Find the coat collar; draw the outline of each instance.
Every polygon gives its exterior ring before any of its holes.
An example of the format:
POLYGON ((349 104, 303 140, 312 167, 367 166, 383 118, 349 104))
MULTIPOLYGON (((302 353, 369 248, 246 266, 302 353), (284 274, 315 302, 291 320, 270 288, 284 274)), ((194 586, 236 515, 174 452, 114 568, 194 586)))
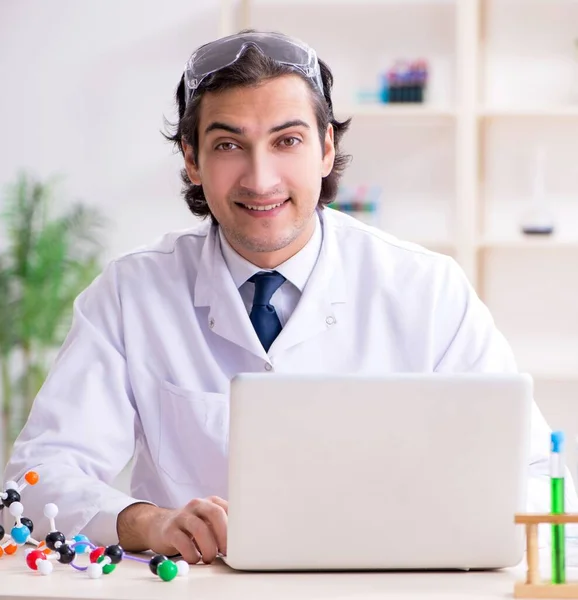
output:
POLYGON ((252 325, 238 290, 227 267, 220 248, 217 225, 211 226, 203 247, 194 292, 194 306, 199 307, 209 307, 208 325, 214 333, 266 360, 333 327, 338 327, 334 305, 346 302, 346 284, 336 232, 336 226, 332 209, 325 209, 319 212, 323 233, 323 241, 318 260, 294 312, 267 354, 261 345, 252 325))

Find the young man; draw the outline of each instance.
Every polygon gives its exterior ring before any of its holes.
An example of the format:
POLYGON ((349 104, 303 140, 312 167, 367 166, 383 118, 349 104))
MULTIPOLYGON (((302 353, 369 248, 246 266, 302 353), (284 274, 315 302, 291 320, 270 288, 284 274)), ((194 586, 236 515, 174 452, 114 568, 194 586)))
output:
MULTIPOLYGON (((5 477, 16 480, 33 467, 42 481, 23 496, 27 512, 43 528, 42 506, 55 501, 60 509, 58 525, 68 536, 81 531, 98 543, 119 543, 128 551, 149 549, 166 554, 180 553, 188 562, 211 562, 219 551, 226 554, 228 389, 231 378, 239 372, 331 372, 344 373, 516 371, 511 350, 454 260, 398 240, 325 207, 334 197, 347 159, 340 151, 340 140, 350 123, 339 123, 333 115, 330 71, 307 45, 282 35, 245 32, 201 46, 189 60, 177 92, 179 119, 172 139, 184 155, 184 196, 193 214, 209 218, 186 233, 169 234, 155 244, 114 260, 75 303, 73 326, 16 444, 5 477), (109 485, 134 455, 131 497, 115 490, 109 485)), ((549 429, 534 406, 530 496, 542 510, 548 507, 547 468, 549 429)))

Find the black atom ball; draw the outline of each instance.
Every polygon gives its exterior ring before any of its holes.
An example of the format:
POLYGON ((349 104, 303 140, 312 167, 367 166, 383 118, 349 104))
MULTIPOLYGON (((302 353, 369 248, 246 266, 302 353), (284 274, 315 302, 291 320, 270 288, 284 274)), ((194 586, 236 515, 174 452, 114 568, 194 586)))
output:
POLYGON ((149 562, 149 567, 151 571, 154 575, 158 575, 157 570, 159 565, 163 562, 167 560, 168 560, 166 556, 160 554, 156 554, 149 562))
POLYGON ((123 548, 119 545, 108 545, 105 550, 104 555, 108 556, 111 560, 111 563, 116 565, 116 564, 120 563, 123 557, 123 552, 124 554, 123 548))
POLYGON ((33 523, 31 519, 24 517, 22 517, 21 520, 22 525, 26 526, 29 529, 30 533, 31 535, 33 531, 33 523))
POLYGON ((7 496, 6 498, 2 500, 3 505, 7 507, 9 507, 12 503, 21 501, 21 497, 17 490, 11 489, 9 489, 5 492, 7 496))
POLYGON ((5 534, 5 531, 1 524, 0 526, 0 541, 2 540, 5 534))
POLYGON ((64 544, 66 540, 65 536, 61 532, 53 531, 48 534, 45 539, 46 544, 49 549, 54 551, 57 550, 56 545, 57 542, 61 542, 61 544, 64 544))
POLYGON ((64 544, 58 548, 57 553, 59 555, 58 560, 61 564, 70 564, 74 559, 76 555, 75 550, 68 545, 64 544))

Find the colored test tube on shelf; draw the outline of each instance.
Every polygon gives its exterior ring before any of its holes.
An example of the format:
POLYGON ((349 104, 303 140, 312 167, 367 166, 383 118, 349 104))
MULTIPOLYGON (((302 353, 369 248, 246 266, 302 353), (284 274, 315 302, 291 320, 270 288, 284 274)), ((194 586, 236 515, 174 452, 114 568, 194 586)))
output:
POLYGON ((415 66, 416 73, 418 85, 417 86, 418 90, 418 94, 417 101, 422 103, 425 99, 425 89, 427 84, 428 74, 428 69, 427 62, 421 58, 420 60, 416 61, 415 66))
POLYGON ((395 103, 399 102, 399 88, 398 77, 396 72, 394 68, 393 68, 388 72, 387 77, 389 89, 389 100, 391 103, 395 103))
POLYGON ((387 73, 381 75, 380 79, 379 92, 379 98, 380 102, 385 103, 390 103, 390 88, 389 79, 387 73))
MULTIPOLYGON (((565 466, 564 455, 564 434, 560 431, 554 431, 551 435, 550 475, 551 495, 551 514, 563 514, 565 510, 564 487, 565 482, 564 475, 565 466)), ((566 582, 565 565, 565 526, 562 524, 552 524, 551 547, 551 557, 552 563, 551 580, 552 584, 562 584, 566 582)))
POLYGON ((356 189, 353 199, 353 208, 354 212, 358 213, 363 211, 363 207, 365 199, 367 188, 366 184, 360 184, 356 189))

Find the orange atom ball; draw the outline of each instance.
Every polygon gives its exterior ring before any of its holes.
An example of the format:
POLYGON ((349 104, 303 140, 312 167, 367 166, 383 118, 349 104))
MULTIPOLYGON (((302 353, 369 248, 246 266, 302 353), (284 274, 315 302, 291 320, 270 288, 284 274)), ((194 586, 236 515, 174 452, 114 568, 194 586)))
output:
POLYGON ((17 546, 13 544, 9 544, 9 545, 5 547, 5 553, 8 555, 12 555, 16 553, 18 547, 17 546))
POLYGON ((25 478, 26 482, 30 485, 34 485, 39 482, 39 477, 37 473, 33 471, 30 471, 26 473, 25 478))
POLYGON ((41 551, 46 555, 49 555, 51 552, 51 550, 47 548, 46 547, 45 541, 42 541, 38 544, 37 549, 41 551))

